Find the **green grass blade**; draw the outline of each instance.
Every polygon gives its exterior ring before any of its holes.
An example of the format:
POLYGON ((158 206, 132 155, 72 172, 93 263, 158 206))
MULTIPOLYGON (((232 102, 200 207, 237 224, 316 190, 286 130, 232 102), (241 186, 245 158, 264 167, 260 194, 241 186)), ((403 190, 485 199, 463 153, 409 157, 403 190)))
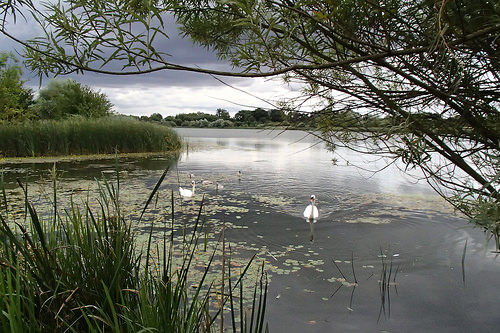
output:
MULTIPOLYGON (((141 221, 144 214, 147 208, 161 185, 169 170, 170 166, 168 166, 164 171, 163 173, 156 184, 147 201, 141 213, 139 218, 139 222, 141 221)), ((146 274, 148 273, 149 269, 150 250, 151 248, 152 235, 154 224, 154 219, 151 223, 151 224, 146 252, 146 274)))
POLYGON ((139 222, 141 221, 144 214, 146 210, 162 183, 170 168, 170 166, 168 166, 164 171, 163 173, 156 184, 147 201, 141 213, 139 218, 139 222))
POLYGON ((3 170, 0 174, 0 186, 2 193, 2 197, 4 206, 5 214, 8 215, 8 209, 7 198, 5 188, 5 182, 3 170))

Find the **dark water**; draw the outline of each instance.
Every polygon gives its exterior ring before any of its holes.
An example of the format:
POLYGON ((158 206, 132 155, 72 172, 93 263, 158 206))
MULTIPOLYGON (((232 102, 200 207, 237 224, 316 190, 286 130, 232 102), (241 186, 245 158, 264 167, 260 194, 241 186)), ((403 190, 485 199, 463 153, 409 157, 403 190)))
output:
MULTIPOLYGON (((204 194, 209 216, 217 221, 223 217, 230 225, 227 235, 238 255, 247 258, 258 252, 257 260, 264 261, 270 278, 266 317, 272 332, 496 332, 500 323, 500 292, 497 286, 500 264, 481 231, 472 227, 429 189, 425 183, 403 175, 393 167, 374 173, 367 171, 381 169, 385 162, 345 151, 338 151, 340 156, 327 151, 312 137, 302 132, 289 132, 246 130, 178 129, 188 144, 188 149, 173 167, 161 188, 165 196, 156 207, 160 212, 162 204, 179 185, 187 186, 193 178, 198 183, 193 204, 199 203, 204 194), (311 194, 316 194, 321 219, 313 224, 304 221, 302 214, 311 194), (219 190, 214 187, 217 181, 225 187, 219 190), (211 185, 203 185, 201 180, 210 181, 211 185), (466 243, 465 262, 461 265, 466 243)), ((119 161, 123 177, 122 198, 130 201, 130 207, 141 206, 164 168, 174 162, 161 158, 119 161)), ((114 160, 58 164, 60 180, 84 190, 91 179, 113 172, 114 160)), ((44 176, 51 165, 1 165, 8 181, 17 177, 48 182, 44 176)))

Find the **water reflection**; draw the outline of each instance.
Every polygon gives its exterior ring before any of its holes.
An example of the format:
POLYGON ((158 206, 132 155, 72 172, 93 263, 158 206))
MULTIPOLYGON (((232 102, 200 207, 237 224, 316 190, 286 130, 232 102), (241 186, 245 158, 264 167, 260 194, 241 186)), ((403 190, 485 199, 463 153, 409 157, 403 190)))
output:
POLYGON ((316 223, 316 220, 312 219, 306 219, 306 222, 309 224, 310 228, 310 242, 314 242, 314 223, 316 223))
MULTIPOLYGON (((235 260, 256 255, 256 261, 265 263, 270 279, 267 317, 271 332, 310 332, 437 331, 444 332, 467 331, 492 331, 497 330, 500 292, 495 288, 500 270, 494 256, 489 257, 481 231, 467 228, 466 221, 459 217, 423 184, 415 184, 390 167, 375 176, 353 167, 354 162, 362 162, 365 158, 346 152, 349 165, 332 165, 333 154, 327 151, 311 137, 301 132, 286 132, 281 135, 262 131, 179 130, 189 143, 189 150, 178 159, 157 158, 120 161, 120 170, 127 171, 129 176, 120 183, 120 197, 129 213, 128 218, 136 219, 151 191, 167 165, 171 164, 174 171, 167 175, 154 201, 154 206, 144 219, 149 225, 135 225, 138 231, 149 231, 151 221, 163 221, 172 214, 189 228, 190 217, 198 214, 200 201, 204 198, 208 239, 217 239, 224 219, 235 260), (311 193, 315 193, 321 215, 320 222, 305 220, 303 212, 311 193), (196 180, 196 194, 188 200, 181 201, 178 192, 179 184, 188 184, 196 180), (173 212, 168 208, 171 201, 181 206, 173 212), (465 240, 469 240, 467 247, 467 260, 463 261, 465 240), (203 185, 201 180, 210 180, 212 184, 203 185), (381 247, 387 257, 381 260, 381 247), (225 187, 221 189, 215 186, 217 181, 225 187), (467 286, 463 283, 467 269, 467 286)), ((57 163, 63 174, 60 180, 64 198, 76 195, 75 189, 88 189, 92 179, 102 177, 103 171, 115 169, 114 161, 57 163)), ((41 179, 52 165, 1 166, 8 178, 13 174, 41 179)), ((44 197, 34 184, 31 189, 41 201, 44 197)), ((40 182, 41 193, 46 183, 40 182)), ((113 177, 112 173, 103 176, 113 177)))
MULTIPOLYGON (((335 167, 332 163, 333 155, 314 143, 314 139, 303 135, 287 133, 288 142, 278 136, 270 142, 263 140, 264 144, 257 145, 251 140, 261 140, 269 134, 259 133, 251 139, 237 140, 238 136, 247 134, 224 133, 230 138, 226 147, 219 151, 202 151, 180 162, 182 167, 203 169, 200 164, 215 166, 216 172, 244 169, 245 178, 230 191, 252 193, 259 202, 253 213, 241 218, 240 224, 249 226, 244 238, 253 245, 265 247, 279 262, 271 258, 270 265, 277 266, 269 291, 280 297, 270 299, 268 317, 277 321, 271 328, 289 332, 362 331, 386 331, 419 330, 421 321, 432 323, 429 329, 441 332, 493 327, 495 322, 482 313, 476 313, 474 320, 469 314, 466 321, 455 322, 457 317, 469 302, 462 289, 461 261, 463 250, 463 237, 471 237, 471 231, 463 228, 467 223, 458 217, 423 183, 417 183, 392 167, 375 174, 354 167, 354 165, 377 169, 384 161, 368 162, 369 158, 340 150, 344 158, 335 167), (304 224, 303 203, 310 193, 316 193, 321 202, 322 222, 304 224), (353 273, 344 277, 337 269, 330 269, 324 264, 355 253, 357 260, 341 260, 337 263, 344 273, 353 273), (384 262, 380 258, 380 248, 389 246, 387 257, 384 262), (278 250, 286 247, 286 255, 278 250), (349 317, 342 316, 347 310, 349 317), (308 235, 307 241, 301 235, 308 235)), ((204 141, 195 134, 187 133, 190 139, 209 145, 210 140, 204 141)), ((476 299, 485 289, 465 292, 476 299)), ((490 267, 489 279, 493 279, 499 267, 490 267)), ((477 264, 489 258, 481 258, 481 251, 476 251, 477 264)), ((235 242, 240 238, 233 234, 235 242)))

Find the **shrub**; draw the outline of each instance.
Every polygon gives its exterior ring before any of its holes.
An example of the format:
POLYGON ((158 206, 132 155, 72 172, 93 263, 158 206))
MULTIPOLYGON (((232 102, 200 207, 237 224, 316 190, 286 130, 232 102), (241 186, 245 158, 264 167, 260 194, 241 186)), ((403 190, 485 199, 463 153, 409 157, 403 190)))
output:
POLYGON ((47 87, 41 89, 33 107, 33 109, 40 119, 64 119, 74 115, 90 118, 96 118, 108 116, 112 113, 113 106, 104 93, 94 91, 88 86, 82 85, 71 79, 63 80, 54 79, 50 81, 47 87))

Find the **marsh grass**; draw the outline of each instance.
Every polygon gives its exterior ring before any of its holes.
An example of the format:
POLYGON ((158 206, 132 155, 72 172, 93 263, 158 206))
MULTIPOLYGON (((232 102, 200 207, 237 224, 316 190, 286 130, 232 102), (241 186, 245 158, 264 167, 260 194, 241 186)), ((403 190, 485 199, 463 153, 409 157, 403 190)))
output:
MULTIPOLYGON (((37 213, 36 207, 28 201, 27 187, 20 183, 25 193, 26 214, 23 218, 15 219, 5 204, 0 207, 0 331, 5 332, 212 332, 226 329, 217 324, 217 318, 222 317, 226 304, 230 303, 231 327, 234 332, 260 332, 267 331, 264 320, 267 285, 263 266, 255 284, 250 310, 244 299, 244 277, 252 262, 253 258, 238 276, 222 275, 223 285, 227 282, 228 287, 219 289, 220 302, 215 307, 212 299, 217 290, 215 281, 209 281, 207 276, 216 255, 226 257, 230 273, 230 251, 220 251, 215 247, 194 288, 189 281, 193 274, 191 265, 199 242, 203 237, 202 201, 195 224, 191 232, 185 239, 182 253, 174 253, 174 198, 172 193, 172 214, 170 222, 170 237, 164 231, 162 244, 152 244, 153 221, 146 244, 136 244, 131 221, 127 221, 121 213, 119 195, 119 172, 116 173, 116 184, 104 180, 100 185, 100 194, 97 212, 91 209, 92 204, 87 201, 82 209, 73 203, 61 212, 57 206, 56 173, 54 169, 53 216, 43 219, 37 213), (155 245, 158 256, 149 255, 155 245)), ((165 171, 146 202, 140 218, 144 216, 168 170, 165 171)), ((3 190, 3 201, 9 200, 3 190)))
POLYGON ((60 121, 38 121, 9 124, 0 124, 0 156, 7 157, 27 157, 100 154, 113 154, 117 150, 122 153, 174 151, 180 149, 180 140, 177 134, 170 128, 160 125, 117 116, 112 116, 107 118, 89 119, 75 117, 60 121))

